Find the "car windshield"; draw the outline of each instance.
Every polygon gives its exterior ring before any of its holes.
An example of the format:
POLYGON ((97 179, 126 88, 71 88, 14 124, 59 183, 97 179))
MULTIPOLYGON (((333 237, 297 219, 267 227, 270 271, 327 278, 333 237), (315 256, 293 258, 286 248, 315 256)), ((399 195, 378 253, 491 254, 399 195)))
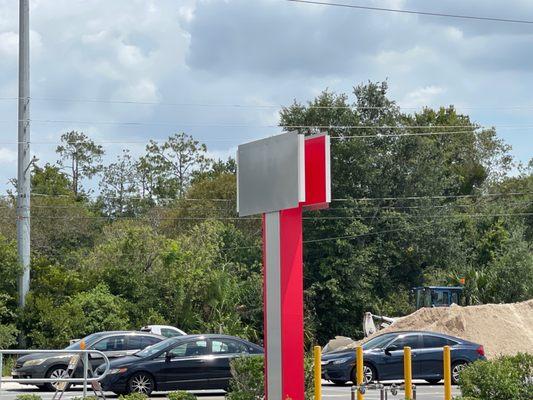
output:
POLYGON ((135 356, 142 357, 148 357, 158 353, 165 349, 170 345, 175 342, 176 342, 176 338, 169 338, 171 339, 164 340, 160 342, 150 346, 146 347, 145 349, 138 352, 134 354, 135 356))
POLYGON ((84 341, 87 348, 100 338, 106 334, 101 332, 99 333, 95 333, 87 336, 81 339, 65 348, 65 349, 70 350, 79 350, 81 342, 84 341))
POLYGON ((398 334, 385 334, 374 338, 368 341, 362 345, 363 349, 365 350, 382 348, 392 340, 398 334))

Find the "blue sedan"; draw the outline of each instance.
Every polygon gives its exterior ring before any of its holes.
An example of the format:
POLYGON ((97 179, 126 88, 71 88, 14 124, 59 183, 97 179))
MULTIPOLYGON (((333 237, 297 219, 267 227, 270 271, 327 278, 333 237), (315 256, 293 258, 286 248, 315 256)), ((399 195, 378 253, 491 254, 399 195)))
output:
MULTIPOLYGON (((383 334, 373 338, 362 345, 364 357, 364 371, 365 383, 380 380, 403 380, 403 350, 406 345, 412 349, 412 373, 414 379, 423 379, 432 384, 438 383, 443 377, 443 347, 447 345, 451 347, 451 368, 452 382, 457 385, 460 370, 466 365, 477 360, 485 359, 483 346, 463 339, 434 332, 424 331, 412 331, 408 332, 397 332, 383 334)), ((344 350, 324 354, 322 358, 322 378, 331 381, 335 384, 342 385, 349 381, 355 382, 355 350, 344 350)))
MULTIPOLYGON (((188 335, 168 339, 147 348, 130 356, 121 358, 111 361, 109 374, 101 382, 102 388, 120 394, 136 392, 148 395, 154 390, 165 391, 173 390, 216 389, 227 389, 231 378, 230 365, 230 360, 236 357, 252 355, 263 355, 263 348, 240 338, 224 335, 188 335)), ((96 372, 97 376, 103 372, 105 366, 100 366, 96 372)))

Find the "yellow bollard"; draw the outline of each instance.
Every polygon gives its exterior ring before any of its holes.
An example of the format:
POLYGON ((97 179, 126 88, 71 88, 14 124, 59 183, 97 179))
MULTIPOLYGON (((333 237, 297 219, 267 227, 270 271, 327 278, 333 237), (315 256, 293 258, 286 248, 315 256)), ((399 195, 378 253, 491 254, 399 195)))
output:
POLYGON ((321 346, 315 346, 314 349, 314 400, 322 400, 321 385, 321 346))
POLYGON ((412 379, 412 374, 411 351, 411 347, 404 347, 404 369, 405 391, 405 400, 413 400, 412 379))
MULTIPOLYGON (((363 349, 361 346, 357 346, 356 349, 356 375, 357 385, 360 389, 361 385, 363 385, 364 381, 363 366, 364 361, 363 358, 363 349)), ((357 400, 364 400, 364 396, 358 389, 357 394, 357 400)))
POLYGON ((451 357, 450 346, 444 346, 443 351, 443 366, 444 388, 444 400, 452 400, 451 383, 451 357))
POLYGON ((84 350, 86 349, 86 345, 84 340, 81 340, 80 343, 80 350, 84 350))

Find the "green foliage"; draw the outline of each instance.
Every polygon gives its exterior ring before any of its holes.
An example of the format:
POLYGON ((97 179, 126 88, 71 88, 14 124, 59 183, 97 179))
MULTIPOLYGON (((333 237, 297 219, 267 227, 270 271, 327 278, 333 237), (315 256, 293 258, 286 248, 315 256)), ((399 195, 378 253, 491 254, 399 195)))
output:
POLYGON ((94 332, 110 330, 120 330, 129 328, 129 323, 126 311, 126 303, 120 298, 113 295, 105 285, 101 284, 86 292, 79 292, 68 298, 64 303, 56 304, 47 296, 30 293, 23 316, 22 323, 33 346, 45 348, 50 346, 60 348, 68 344, 69 339, 80 338, 94 332))
POLYGON ((230 390, 227 396, 228 400, 264 400, 264 363, 263 356, 252 356, 250 357, 241 357, 231 360, 230 364, 232 376, 230 383, 230 390))
POLYGON ((38 395, 32 394, 19 394, 21 395, 17 395, 15 399, 18 400, 42 400, 42 397, 38 395))
POLYGON ((198 398, 195 395, 186 391, 175 391, 173 392, 169 392, 166 397, 170 400, 195 400, 198 398))
POLYGON ((533 355, 529 354, 519 354, 515 356, 502 357, 491 361, 479 361, 470 365, 461 371, 459 384, 463 395, 467 398, 478 400, 528 400, 533 398, 533 386, 530 379, 533 375, 533 355))
POLYGON ((120 400, 147 400, 148 398, 148 396, 144 394, 140 393, 132 393, 125 395, 121 395, 117 398, 120 400))
MULTIPOLYGON (((250 356, 246 357, 241 357, 231 360, 230 365, 232 376, 230 383, 230 390, 227 396, 228 400, 261 400, 265 398, 264 387, 264 360, 263 356, 250 356)), ((314 399, 314 384, 313 359, 312 355, 306 355, 304 362, 305 394, 305 399, 310 400, 314 399)))

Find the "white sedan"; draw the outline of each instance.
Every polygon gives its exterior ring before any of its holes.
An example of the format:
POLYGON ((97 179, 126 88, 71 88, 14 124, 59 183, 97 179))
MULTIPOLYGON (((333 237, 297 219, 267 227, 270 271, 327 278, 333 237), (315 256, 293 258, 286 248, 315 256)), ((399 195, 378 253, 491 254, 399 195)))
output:
POLYGON ((148 325, 141 328, 140 331, 161 335, 168 338, 171 337, 181 336, 188 335, 183 331, 173 326, 159 325, 148 325))

